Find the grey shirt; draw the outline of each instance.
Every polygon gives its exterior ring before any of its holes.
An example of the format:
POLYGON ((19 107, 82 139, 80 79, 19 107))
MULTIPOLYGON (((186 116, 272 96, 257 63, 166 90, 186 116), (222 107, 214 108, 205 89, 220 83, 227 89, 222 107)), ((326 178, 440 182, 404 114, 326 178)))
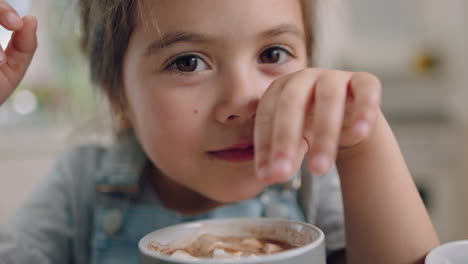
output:
POLYGON ((290 183, 269 187, 256 197, 192 217, 183 216, 164 207, 140 173, 148 160, 133 135, 129 134, 118 138, 112 146, 89 145, 78 147, 60 157, 47 177, 40 183, 11 220, 0 228, 0 264, 21 263, 58 264, 67 263, 138 263, 137 241, 145 234, 156 229, 173 224, 201 219, 225 217, 279 217, 308 222, 316 225, 324 231, 328 253, 345 247, 343 210, 339 178, 335 169, 324 176, 312 176, 304 169, 299 170, 290 183))

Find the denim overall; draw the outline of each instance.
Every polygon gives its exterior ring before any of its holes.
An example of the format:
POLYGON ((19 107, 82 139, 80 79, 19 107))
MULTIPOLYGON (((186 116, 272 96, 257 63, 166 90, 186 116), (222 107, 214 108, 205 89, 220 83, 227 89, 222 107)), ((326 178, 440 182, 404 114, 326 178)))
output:
POLYGON ((93 233, 91 239, 91 264, 126 264, 139 262, 138 242, 145 235, 155 230, 172 225, 192 221, 207 219, 237 217, 264 217, 281 218, 299 221, 305 221, 305 217, 297 201, 297 193, 300 186, 300 172, 296 173, 290 182, 269 187, 257 196, 251 199, 219 208, 209 212, 191 216, 186 216, 165 208, 151 191, 150 184, 140 177, 140 173, 147 160, 140 146, 130 137, 129 139, 117 145, 112 154, 105 157, 105 165, 100 171, 96 181, 96 203, 94 214, 94 220, 93 233))

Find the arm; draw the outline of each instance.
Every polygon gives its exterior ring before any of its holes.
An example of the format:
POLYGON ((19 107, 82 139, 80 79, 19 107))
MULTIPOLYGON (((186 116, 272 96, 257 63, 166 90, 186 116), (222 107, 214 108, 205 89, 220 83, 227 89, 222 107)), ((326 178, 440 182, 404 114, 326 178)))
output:
POLYGON ((345 211, 347 246, 347 252, 349 263, 423 263, 425 255, 439 243, 437 236, 404 161, 392 132, 383 115, 380 113, 377 118, 373 132, 368 139, 353 147, 339 152, 337 160, 337 166, 340 173, 345 211))
POLYGON ((49 175, 36 187, 27 200, 19 209, 8 225, 0 226, 0 263, 36 263, 40 264, 83 263, 88 263, 91 230, 93 225, 93 214, 95 197, 94 192, 94 176, 101 163, 102 156, 104 149, 94 146, 82 146, 74 149, 62 155, 49 175))
POLYGON ((343 191, 344 209, 346 229, 347 261, 352 264, 383 263, 422 263, 425 255, 439 243, 437 236, 409 173, 392 132, 380 110, 381 85, 377 77, 368 73, 357 73, 315 68, 308 68, 276 79, 262 97, 257 111, 255 127, 255 158, 258 177, 269 183, 286 181, 307 153, 309 170, 320 175, 325 174, 336 160, 343 191))
POLYGON ((73 228, 70 215, 71 210, 69 204, 72 185, 64 175, 62 166, 57 166, 55 170, 42 181, 35 189, 24 204, 20 207, 13 218, 6 224, 0 227, 0 263, 27 263, 45 263, 49 264, 54 263, 68 263, 71 250, 71 238, 73 234, 73 228))

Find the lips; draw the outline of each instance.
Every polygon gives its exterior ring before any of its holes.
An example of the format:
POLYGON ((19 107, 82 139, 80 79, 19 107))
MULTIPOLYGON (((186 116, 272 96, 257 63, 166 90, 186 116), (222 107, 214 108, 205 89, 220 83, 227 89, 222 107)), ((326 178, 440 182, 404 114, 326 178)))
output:
POLYGON ((241 162, 250 161, 254 159, 254 149, 253 142, 249 142, 247 143, 242 143, 231 146, 224 149, 213 151, 209 151, 208 153, 213 156, 219 159, 232 162, 241 162))

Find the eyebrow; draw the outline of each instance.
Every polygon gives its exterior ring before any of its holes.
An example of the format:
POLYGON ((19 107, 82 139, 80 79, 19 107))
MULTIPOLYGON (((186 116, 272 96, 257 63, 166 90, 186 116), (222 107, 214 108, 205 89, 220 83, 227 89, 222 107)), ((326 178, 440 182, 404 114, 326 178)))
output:
POLYGON ((274 28, 261 33, 260 36, 262 38, 270 38, 275 37, 279 35, 286 34, 291 34, 297 37, 301 40, 305 40, 305 33, 299 29, 296 25, 287 23, 284 23, 274 28))
POLYGON ((143 54, 147 56, 157 52, 162 49, 166 48, 169 46, 179 42, 198 43, 207 42, 211 40, 209 37, 199 34, 191 32, 175 31, 177 32, 170 32, 165 34, 159 39, 151 43, 143 54))
MULTIPOLYGON (((144 53, 145 57, 151 55, 174 44, 183 42, 190 43, 203 43, 210 42, 214 40, 214 38, 204 35, 192 32, 182 31, 175 31, 163 34, 159 39, 151 43, 147 48, 144 53)), ((305 33, 293 24, 285 23, 277 26, 271 29, 265 31, 259 34, 259 38, 263 39, 266 38, 272 38, 284 34, 289 34, 293 35, 301 40, 305 40, 305 33)))

